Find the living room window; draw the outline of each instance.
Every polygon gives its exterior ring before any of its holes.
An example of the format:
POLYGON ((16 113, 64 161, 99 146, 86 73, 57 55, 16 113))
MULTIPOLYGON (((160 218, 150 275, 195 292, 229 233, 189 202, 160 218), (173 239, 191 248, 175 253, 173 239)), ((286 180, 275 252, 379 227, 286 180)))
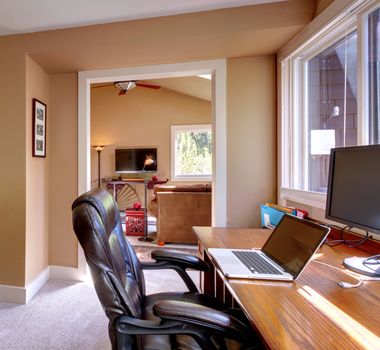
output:
POLYGON ((211 181, 212 177, 212 128, 211 124, 207 124, 203 125, 187 125, 171 126, 171 157, 172 161, 171 170, 172 180, 189 181, 211 181))
POLYGON ((380 8, 371 1, 371 7, 357 6, 354 10, 345 12, 337 23, 319 31, 313 38, 296 49, 289 56, 281 59, 282 71, 282 113, 281 122, 282 126, 281 141, 281 183, 280 198, 319 207, 324 209, 329 169, 329 156, 331 148, 367 144, 380 143, 380 20, 380 8))

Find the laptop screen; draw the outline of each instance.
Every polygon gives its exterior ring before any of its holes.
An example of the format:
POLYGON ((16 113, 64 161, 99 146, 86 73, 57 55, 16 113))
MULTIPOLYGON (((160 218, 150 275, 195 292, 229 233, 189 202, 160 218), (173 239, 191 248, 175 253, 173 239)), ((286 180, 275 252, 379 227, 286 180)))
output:
POLYGON ((326 236, 329 231, 329 228, 285 214, 282 219, 266 242, 262 249, 263 252, 269 256, 288 272, 296 277, 300 273, 311 257, 318 248, 326 236))

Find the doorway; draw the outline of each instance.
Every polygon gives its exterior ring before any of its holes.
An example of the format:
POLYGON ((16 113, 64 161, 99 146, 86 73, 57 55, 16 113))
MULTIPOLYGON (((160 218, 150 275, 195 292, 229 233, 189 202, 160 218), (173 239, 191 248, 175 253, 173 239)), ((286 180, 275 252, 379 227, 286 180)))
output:
MULTIPOLYGON (((144 80, 198 75, 203 74, 212 74, 212 107, 213 143, 212 214, 212 226, 226 227, 226 200, 227 196, 226 181, 227 172, 226 161, 227 151, 226 140, 226 60, 210 60, 184 63, 113 69, 78 72, 78 195, 83 193, 90 189, 90 158, 90 86, 94 83, 101 83, 125 80, 144 80)), ((86 267, 84 256, 80 247, 78 245, 78 273, 85 273, 86 267)))

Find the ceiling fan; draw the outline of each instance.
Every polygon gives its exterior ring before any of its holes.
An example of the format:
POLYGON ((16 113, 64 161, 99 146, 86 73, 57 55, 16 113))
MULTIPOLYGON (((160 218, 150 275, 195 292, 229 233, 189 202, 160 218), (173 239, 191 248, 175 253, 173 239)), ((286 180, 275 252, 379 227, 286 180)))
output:
POLYGON ((133 89, 138 86, 141 87, 153 89, 159 89, 162 87, 158 85, 150 84, 139 83, 136 81, 119 81, 114 83, 114 86, 119 89, 119 95, 125 95, 127 91, 133 89))

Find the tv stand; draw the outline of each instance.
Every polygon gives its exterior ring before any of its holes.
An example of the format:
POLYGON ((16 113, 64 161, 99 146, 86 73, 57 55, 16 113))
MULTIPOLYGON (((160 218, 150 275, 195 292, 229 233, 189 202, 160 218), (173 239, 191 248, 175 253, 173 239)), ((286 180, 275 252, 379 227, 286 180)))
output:
POLYGON ((104 181, 106 185, 107 189, 111 191, 116 201, 117 201, 118 197, 118 192, 126 185, 137 185, 139 184, 144 186, 144 205, 142 209, 145 213, 145 219, 144 236, 138 238, 139 241, 150 242, 154 240, 148 236, 148 214, 147 207, 148 201, 147 194, 148 190, 154 189, 154 185, 166 183, 169 179, 163 180, 149 180, 142 178, 123 178, 120 180, 104 181))
POLYGON ((372 259, 368 258, 357 257, 353 257, 347 258, 343 260, 343 266, 352 271, 363 275, 372 277, 376 277, 380 278, 380 255, 375 255, 372 259))

